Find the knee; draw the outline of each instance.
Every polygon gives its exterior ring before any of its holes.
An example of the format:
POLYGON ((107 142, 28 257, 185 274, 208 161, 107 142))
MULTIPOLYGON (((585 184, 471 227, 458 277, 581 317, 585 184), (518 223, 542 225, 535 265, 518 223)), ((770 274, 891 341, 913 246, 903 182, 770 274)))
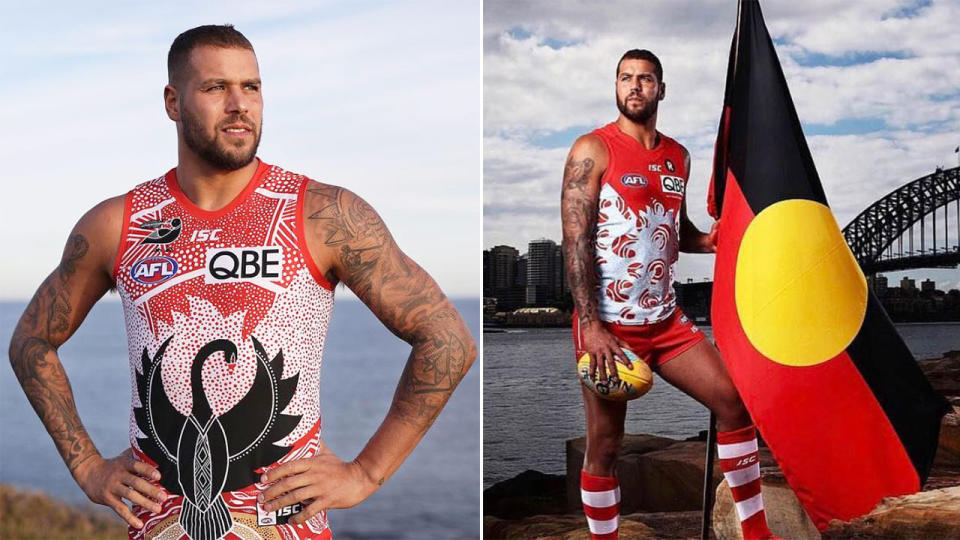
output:
POLYGON ((739 429, 747 426, 751 424, 752 420, 742 400, 732 384, 730 388, 725 390, 717 401, 717 405, 713 411, 716 416, 717 429, 720 431, 729 431, 739 429))

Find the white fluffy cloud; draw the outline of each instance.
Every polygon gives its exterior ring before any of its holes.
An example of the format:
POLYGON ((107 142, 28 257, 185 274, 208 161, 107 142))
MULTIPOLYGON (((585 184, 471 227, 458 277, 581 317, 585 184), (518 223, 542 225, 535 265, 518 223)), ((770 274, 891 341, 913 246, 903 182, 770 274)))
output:
MULTIPOLYGON (((692 219, 703 229, 709 225, 705 202, 719 112, 722 103, 728 51, 736 19, 736 4, 726 1, 645 3, 641 9, 629 2, 593 3, 512 2, 486 1, 484 11, 484 245, 511 244, 523 250, 529 240, 543 236, 559 240, 559 188, 565 152, 576 136, 614 119, 617 113, 613 100, 615 63, 624 50, 639 47, 654 50, 664 63, 667 98, 661 103, 658 128, 686 145, 694 156, 687 205, 692 219)), ((840 0, 818 0, 804 3, 763 2, 764 14, 829 200, 842 226, 881 196, 939 166, 956 164, 955 146, 960 143, 960 44, 953 36, 960 6, 956 1, 902 1, 848 2, 840 0)), ((678 277, 698 279, 712 275, 711 257, 681 257, 678 277)), ((956 283, 960 276, 937 278, 956 283)))

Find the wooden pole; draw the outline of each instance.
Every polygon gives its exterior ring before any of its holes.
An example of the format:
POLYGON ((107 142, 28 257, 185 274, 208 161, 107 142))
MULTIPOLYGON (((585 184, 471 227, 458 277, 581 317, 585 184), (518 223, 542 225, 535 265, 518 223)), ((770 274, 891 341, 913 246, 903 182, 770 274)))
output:
POLYGON ((711 411, 707 436, 707 446, 705 467, 703 489, 703 510, 701 532, 701 540, 708 540, 711 527, 711 520, 712 508, 714 501, 714 491, 712 487, 713 466, 715 459, 716 439, 715 416, 711 411))

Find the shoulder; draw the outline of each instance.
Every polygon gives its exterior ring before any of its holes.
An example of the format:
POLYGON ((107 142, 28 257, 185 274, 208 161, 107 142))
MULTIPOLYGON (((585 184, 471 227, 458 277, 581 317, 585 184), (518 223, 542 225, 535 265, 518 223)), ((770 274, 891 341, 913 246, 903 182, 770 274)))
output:
POLYGON ((118 237, 121 231, 126 199, 126 195, 119 195, 102 201, 84 213, 74 229, 83 231, 97 237, 108 236, 118 237))
POLYGON ((605 158, 608 150, 606 144, 600 136, 596 132, 591 132, 578 137, 573 144, 570 152, 571 156, 578 155, 587 156, 596 158, 601 157, 605 158))
POLYGON ((357 194, 346 188, 309 179, 304 192, 304 214, 307 234, 320 235, 320 241, 329 246, 350 242, 359 238, 386 234, 386 229, 381 218, 369 203, 357 194))
POLYGON ((90 260, 98 267, 109 273, 123 232, 123 220, 126 196, 121 195, 104 200, 85 212, 71 231, 67 249, 64 253, 64 257, 68 257, 71 249, 75 251, 79 249, 91 255, 90 260))
POLYGON ((585 175, 589 177, 593 175, 602 175, 608 164, 609 158, 607 145, 597 133, 591 132, 577 138, 571 147, 565 167, 565 176, 572 174, 578 177, 585 175))

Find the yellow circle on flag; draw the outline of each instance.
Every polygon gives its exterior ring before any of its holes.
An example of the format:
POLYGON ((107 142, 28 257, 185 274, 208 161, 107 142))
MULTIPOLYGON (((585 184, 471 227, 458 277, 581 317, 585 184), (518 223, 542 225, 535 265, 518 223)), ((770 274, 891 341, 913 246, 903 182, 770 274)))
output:
POLYGON ((811 366, 827 361, 846 349, 860 330, 865 316, 868 292, 865 277, 849 249, 829 208, 815 201, 793 199, 778 202, 762 210, 746 228, 737 258, 735 285, 736 307, 744 332, 753 346, 766 357, 781 364, 792 366, 811 366))

